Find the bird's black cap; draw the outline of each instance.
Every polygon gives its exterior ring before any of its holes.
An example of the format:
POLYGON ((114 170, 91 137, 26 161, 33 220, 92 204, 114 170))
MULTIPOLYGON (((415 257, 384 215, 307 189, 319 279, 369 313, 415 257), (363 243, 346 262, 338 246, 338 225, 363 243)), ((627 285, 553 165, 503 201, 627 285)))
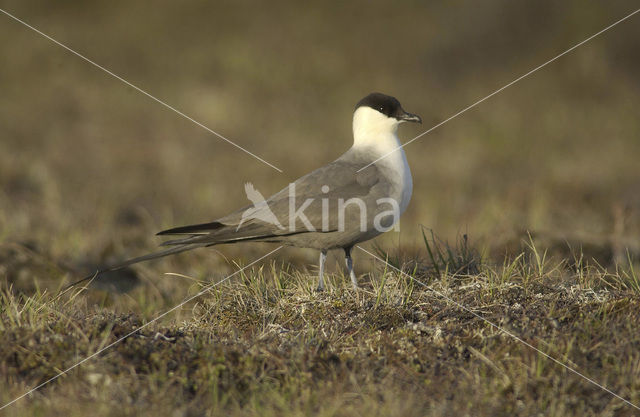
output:
POLYGON ((419 116, 405 112, 399 101, 394 97, 377 92, 375 92, 366 96, 357 103, 355 108, 357 109, 361 107, 369 107, 389 117, 395 118, 401 121, 421 122, 421 118, 419 116))

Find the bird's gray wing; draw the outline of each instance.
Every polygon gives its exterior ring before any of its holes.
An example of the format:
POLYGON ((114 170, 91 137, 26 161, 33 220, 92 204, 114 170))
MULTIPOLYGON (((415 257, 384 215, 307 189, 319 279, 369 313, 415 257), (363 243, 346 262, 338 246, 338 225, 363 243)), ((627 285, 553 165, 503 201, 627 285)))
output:
POLYGON ((189 237, 168 241, 163 244, 208 243, 212 244, 248 240, 261 240, 275 237, 312 231, 327 232, 339 230, 342 219, 346 227, 360 224, 360 208, 357 203, 346 204, 349 199, 358 199, 367 209, 366 222, 369 226, 375 213, 370 211, 378 199, 389 195, 391 186, 377 165, 373 165, 358 173, 360 168, 365 166, 369 161, 356 159, 348 153, 337 160, 302 177, 266 200, 266 206, 275 216, 283 227, 265 222, 259 218, 242 219, 242 215, 250 206, 246 206, 213 222, 170 229, 159 233, 160 235, 179 234, 187 234, 189 237), (340 219, 338 208, 341 203, 345 205, 344 216, 340 219), (328 186, 327 192, 323 192, 322 186, 328 186), (324 210, 327 214, 323 217, 323 205, 324 210))
MULTIPOLYGON (((302 177, 267 200, 268 205, 280 222, 289 232, 320 231, 334 231, 341 228, 340 207, 344 206, 344 222, 352 225, 353 214, 359 214, 360 208, 355 201, 348 202, 351 199, 359 201, 368 210, 374 207, 377 199, 389 194, 391 186, 375 165, 360 172, 356 171, 367 164, 351 160, 345 160, 339 159, 302 177)), ((366 213, 367 217, 374 212, 366 213)))

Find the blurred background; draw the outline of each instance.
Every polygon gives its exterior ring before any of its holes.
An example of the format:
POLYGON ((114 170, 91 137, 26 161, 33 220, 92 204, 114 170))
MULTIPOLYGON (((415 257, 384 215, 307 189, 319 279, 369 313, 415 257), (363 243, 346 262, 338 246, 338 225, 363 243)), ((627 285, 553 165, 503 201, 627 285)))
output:
MULTIPOLYGON (((20 288, 30 288, 40 282, 77 278, 96 265, 153 251, 160 240, 153 235, 166 227, 210 221, 248 203, 242 185, 249 180, 267 196, 304 174, 335 159, 352 145, 351 116, 356 101, 374 90, 397 96, 406 110, 423 116, 423 126, 403 125, 398 133, 405 142, 638 8, 635 1, 514 1, 510 0, 435 2, 239 1, 59 2, 3 0, 0 7, 284 170, 281 174, 6 16, 0 13, 1 62, 0 69, 0 277, 20 288)), ((465 233, 490 260, 519 251, 528 231, 540 244, 559 253, 580 249, 604 265, 638 253, 640 230, 640 15, 635 16, 406 147, 414 179, 414 194, 398 233, 388 233, 377 242, 388 249, 421 247, 421 224, 443 239, 452 242, 465 233)), ((273 245, 247 244, 199 251, 139 266, 143 276, 161 291, 174 278, 160 276, 167 270, 205 279, 223 275, 265 254, 273 245)), ((316 252, 290 248, 275 257, 315 273, 316 252)), ((359 274, 372 267, 371 259, 356 253, 359 274)), ((339 270, 335 256, 331 269, 339 270)))

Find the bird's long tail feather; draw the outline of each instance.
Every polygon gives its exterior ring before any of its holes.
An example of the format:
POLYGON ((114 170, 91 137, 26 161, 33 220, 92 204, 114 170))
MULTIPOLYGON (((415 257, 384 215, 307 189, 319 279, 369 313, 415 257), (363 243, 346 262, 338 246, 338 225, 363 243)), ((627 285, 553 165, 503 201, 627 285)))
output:
POLYGON ((68 285, 61 290, 61 293, 79 284, 97 277, 101 274, 105 272, 118 270, 131 265, 141 262, 159 258, 169 255, 175 254, 186 251, 205 246, 208 244, 198 243, 192 243, 173 247, 163 250, 127 260, 123 262, 102 268, 97 270, 93 273, 73 283, 68 285))

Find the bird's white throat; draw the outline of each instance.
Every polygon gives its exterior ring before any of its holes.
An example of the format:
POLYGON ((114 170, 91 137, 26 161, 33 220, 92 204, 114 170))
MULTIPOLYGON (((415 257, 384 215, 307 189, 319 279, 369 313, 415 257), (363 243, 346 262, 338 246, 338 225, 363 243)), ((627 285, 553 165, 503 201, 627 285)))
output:
POLYGON ((360 107, 354 112, 353 121, 353 125, 354 147, 366 147, 377 153, 381 156, 400 146, 397 136, 398 120, 387 116, 369 107, 360 107))
POLYGON ((375 159, 383 157, 378 163, 387 166, 394 174, 394 180, 400 186, 401 192, 397 197, 402 213, 406 208, 412 195, 412 179, 405 153, 397 136, 397 131, 399 123, 397 119, 387 116, 369 107, 360 107, 354 112, 353 121, 353 131, 354 141, 353 148, 364 151, 370 152, 375 159))

